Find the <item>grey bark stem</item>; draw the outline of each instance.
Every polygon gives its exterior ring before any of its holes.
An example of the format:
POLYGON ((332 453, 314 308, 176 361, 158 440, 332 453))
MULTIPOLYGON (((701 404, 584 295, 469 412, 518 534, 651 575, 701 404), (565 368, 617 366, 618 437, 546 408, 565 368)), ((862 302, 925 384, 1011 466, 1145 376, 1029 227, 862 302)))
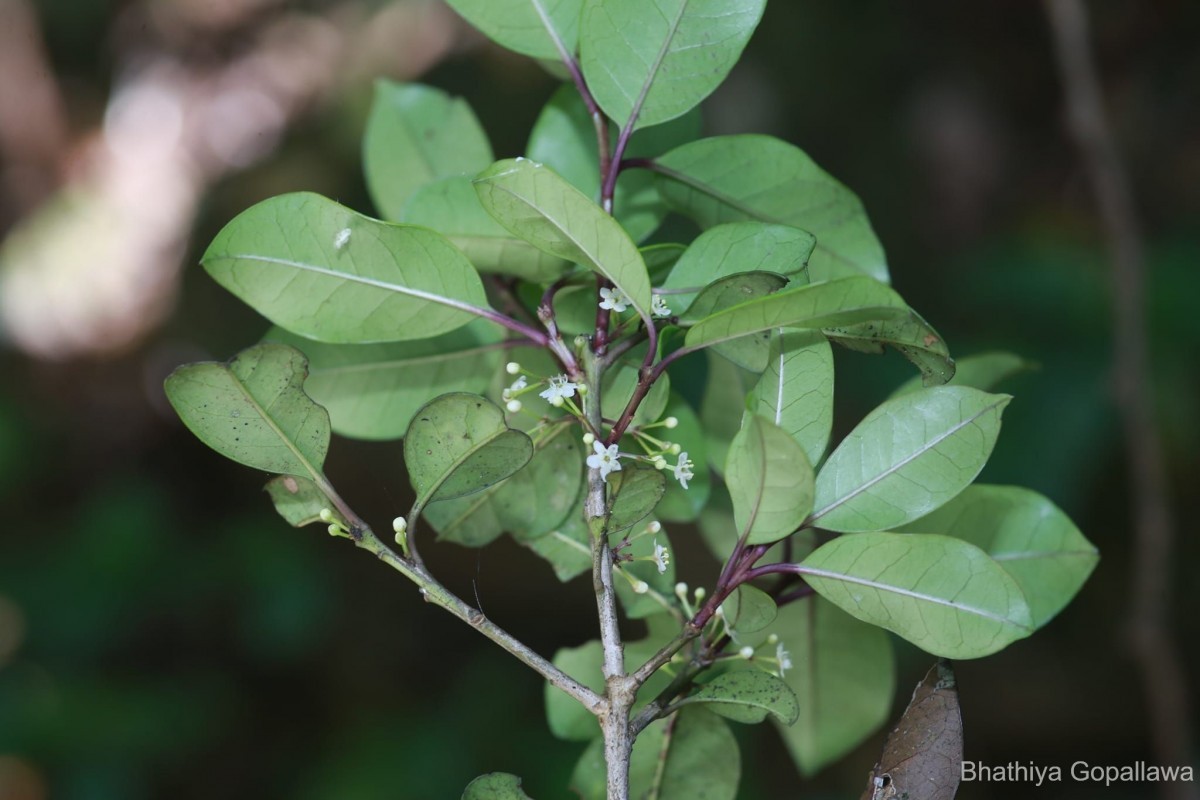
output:
MULTIPOLYGON (((1081 0, 1045 0, 1067 106, 1069 124, 1098 204, 1111 255, 1111 275, 1114 309, 1114 362, 1115 392, 1128 456, 1134 515, 1134 548, 1128 633, 1132 651, 1141 671, 1148 707, 1154 756, 1161 765, 1189 765, 1195 756, 1187 680, 1171 633, 1169 615, 1175 526, 1167 492, 1168 479, 1161 439, 1154 416, 1145 307, 1145 254, 1131 192, 1119 151, 1106 116, 1097 72, 1091 55, 1086 8, 1081 0)), ((1162 783, 1162 795, 1173 800, 1196 800, 1200 795, 1194 784, 1162 783)))
MULTIPOLYGON (((606 493, 606 484, 598 469, 589 469, 585 510, 593 548, 593 586, 596 597, 603 654, 603 673, 605 678, 607 708, 598 716, 603 734, 607 773, 607 800, 627 800, 629 795, 629 764, 633 741, 629 718, 637 687, 633 678, 626 674, 615 591, 613 583, 613 563, 607 532, 609 510, 606 493)), ((585 366, 588 391, 584 399, 584 413, 593 429, 599 431, 602 425, 601 400, 601 366, 599 358, 588 354, 585 366)))

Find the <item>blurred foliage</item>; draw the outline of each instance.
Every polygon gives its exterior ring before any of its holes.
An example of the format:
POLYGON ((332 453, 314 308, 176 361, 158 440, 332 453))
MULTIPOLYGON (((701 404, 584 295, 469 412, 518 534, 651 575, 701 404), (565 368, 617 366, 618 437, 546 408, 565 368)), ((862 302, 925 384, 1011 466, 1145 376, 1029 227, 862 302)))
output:
MULTIPOLYGON (((172 365, 199 356, 226 358, 267 325, 194 268, 186 272, 181 308, 158 338, 105 363, 43 364, 0 350, 0 490, 6 524, 0 538, 0 797, 81 800, 224 797, 455 798, 478 773, 500 769, 522 775, 531 797, 562 798, 579 746, 552 739, 544 723, 539 682, 518 664, 433 608, 379 565, 310 531, 291 531, 273 515, 252 474, 206 451, 167 412, 159 386, 172 365)), ((1104 559, 1076 602, 1041 634, 992 658, 958 665, 968 757, 992 763, 1128 763, 1148 756, 1142 698, 1120 634, 1127 590, 1129 503, 1111 392, 1107 262, 1086 186, 1062 127, 1059 94, 1039 7, 996 0, 978 3, 802 3, 774 1, 742 64, 705 108, 709 132, 765 131, 796 143, 861 195, 888 254, 897 286, 962 355, 1003 347, 1040 364, 1002 387, 1016 395, 984 482, 1028 485, 1057 501, 1098 546, 1104 559)), ((1155 386, 1181 523, 1176 621, 1191 676, 1200 673, 1199 585, 1183 579, 1200 552, 1190 521, 1200 517, 1200 495, 1189 489, 1200 463, 1197 299, 1200 295, 1200 51, 1193 46, 1200 6, 1170 0, 1093 2, 1101 65, 1148 233, 1155 386)), ((252 201, 295 188, 317 191, 369 212, 356 147, 371 87, 365 81, 292 131, 272 158, 223 183, 211 194, 193 235, 198 245, 252 201)), ((430 548, 431 569, 544 654, 589 639, 594 611, 585 578, 563 589, 534 556, 503 542, 476 554, 449 545, 430 548)), ((467 97, 491 133, 498 157, 520 154, 526 130, 555 84, 536 66, 488 47, 471 47, 444 62, 423 80, 467 97)), ((43 0, 38 5, 78 128, 97 122, 111 78, 110 29, 122 10, 109 3, 43 0)), ((836 797, 859 784, 881 747, 879 738, 803 788, 775 737, 739 728, 747 777, 741 797, 836 797)), ((328 470, 370 519, 389 520, 408 498, 398 446, 334 441, 328 470)), ((837 437, 912 373, 903 359, 839 352, 837 437)), ((698 585, 714 578, 693 531, 672 531, 684 580, 698 585)), ((912 686, 929 665, 920 654, 901 646, 899 686, 912 686)), ((975 784, 962 797, 1006 797, 1004 785, 975 784)), ((1061 798, 1092 796, 1089 786, 1064 783, 1054 791, 1061 798)), ((1149 787, 1133 787, 1126 797, 1150 797, 1149 787)))

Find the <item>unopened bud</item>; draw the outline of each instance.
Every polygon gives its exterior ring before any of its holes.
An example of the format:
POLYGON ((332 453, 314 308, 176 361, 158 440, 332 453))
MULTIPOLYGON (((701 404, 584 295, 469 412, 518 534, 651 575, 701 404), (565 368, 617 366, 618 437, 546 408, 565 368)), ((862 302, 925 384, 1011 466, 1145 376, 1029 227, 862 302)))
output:
POLYGON ((513 361, 507 363, 505 368, 507 373, 511 375, 516 375, 520 372, 521 368, 518 362, 513 361))
POLYGON ((777 634, 773 633, 768 636, 767 641, 768 645, 775 645, 779 642, 779 638, 777 634))
POLYGON ((649 585, 644 581, 639 580, 633 583, 632 588, 635 593, 640 595, 649 592, 649 585))
POLYGON ((682 446, 678 443, 672 443, 670 449, 670 454, 678 456, 682 451, 682 446))
POLYGON ((678 423, 678 419, 673 416, 668 416, 663 422, 666 428, 673 429, 677 427, 678 423))
POLYGON ((595 442, 595 438, 594 434, 589 431, 583 435, 582 440, 585 446, 591 446, 595 442))
POLYGON ((522 404, 519 400, 513 399, 507 402, 505 408, 511 413, 515 413, 519 412, 522 408, 522 404))
POLYGON ((647 532, 651 534, 656 534, 662 531, 662 526, 661 521, 655 520, 650 522, 647 526, 647 532))
POLYGON ((319 513, 319 519, 326 523, 334 523, 335 518, 332 512, 329 508, 322 508, 319 513))
POLYGON ((697 587, 694 592, 695 601, 699 602, 703 600, 706 596, 706 590, 702 587, 697 587))
POLYGON ((739 651, 739 656, 744 659, 749 660, 753 658, 754 654, 754 648, 748 646, 744 646, 739 651))
POLYGON ((406 532, 407 528, 407 520, 401 516, 395 518, 393 521, 393 529, 395 533, 400 534, 406 532))

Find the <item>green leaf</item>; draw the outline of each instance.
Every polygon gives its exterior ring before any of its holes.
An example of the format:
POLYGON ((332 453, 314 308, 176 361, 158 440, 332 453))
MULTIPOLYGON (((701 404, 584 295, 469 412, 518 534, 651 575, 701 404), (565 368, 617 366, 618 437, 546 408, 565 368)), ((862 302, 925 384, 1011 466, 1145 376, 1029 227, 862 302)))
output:
POLYGON ((919 314, 911 310, 906 318, 864 323, 857 325, 826 329, 825 334, 833 341, 854 350, 877 354, 883 352, 885 345, 894 348, 921 370, 923 385, 930 386, 947 384, 955 373, 955 362, 951 357, 943 339, 919 314))
POLYGON ((487 167, 494 159, 487 137, 470 106, 460 98, 455 98, 438 89, 418 84, 400 84, 378 79, 375 84, 374 97, 364 134, 362 155, 367 186, 373 202, 383 218, 393 221, 402 221, 407 204, 418 189, 437 180, 455 175, 472 175, 487 167))
POLYGON ((1046 497, 1028 489, 1011 486, 974 485, 931 514, 903 527, 902 531, 948 535, 970 542, 985 551, 1017 581, 1029 604, 1034 628, 1040 628, 1053 618, 1077 593, 1098 562, 1098 552, 1064 513, 1046 497))
POLYGON ((632 305, 644 319, 650 319, 651 288, 645 265, 636 246, 618 222, 552 170, 532 161, 517 159, 498 162, 475 178, 475 185, 484 208, 505 228, 547 253, 582 265, 606 277, 629 298, 632 305))
MULTIPOLYGON (((599 157, 593 119, 577 89, 568 83, 556 91, 535 122, 526 149, 526 156, 550 167, 589 198, 599 202, 601 187, 599 157)), ((615 187, 613 213, 634 241, 641 241, 657 229, 668 211, 655 186, 653 173, 646 170, 630 169, 622 171, 615 187)), ((628 143, 626 158, 651 158, 698 137, 700 133, 700 116, 698 112, 685 115, 668 124, 636 134, 628 143)), ((610 148, 616 145, 616 131, 610 125, 610 148)))
POLYGON ((662 282, 687 250, 687 246, 676 243, 663 243, 644 246, 640 250, 653 283, 658 284, 662 282))
POLYGON ((817 244, 808 267, 813 282, 860 273, 887 282, 888 272, 883 250, 856 195, 817 166, 803 151, 781 140, 761 135, 739 135, 709 138, 687 144, 657 159, 659 191, 670 206, 694 219, 705 229, 726 222, 749 220, 788 225, 807 231, 816 236, 817 244))
POLYGON ((584 484, 584 451, 576 429, 569 425, 561 425, 539 433, 534 443, 534 454, 527 464, 508 478, 471 495, 435 503, 424 512, 426 517, 439 534, 439 539, 471 547, 486 545, 507 531, 519 542, 527 542, 548 534, 566 522, 567 515, 576 505, 584 484))
POLYGON ((277 475, 268 482, 265 487, 278 513, 293 527, 302 527, 309 524, 323 522, 320 517, 322 510, 329 509, 338 523, 348 530, 350 526, 344 517, 336 510, 325 492, 310 479, 292 475, 277 475))
POLYGON ((823 335, 816 331, 784 330, 771 341, 767 368, 752 391, 750 406, 755 412, 782 428, 800 444, 811 464, 819 464, 828 446, 833 420, 834 366, 831 348, 823 335))
POLYGON ((778 608, 774 600, 765 592, 749 584, 743 584, 722 603, 723 615, 729 626, 739 634, 746 634, 760 631, 771 625, 777 616, 778 608))
POLYGON ((656 515, 661 521, 688 522, 695 520, 707 504, 711 489, 710 460, 706 451, 705 434, 699 420, 689 404, 678 394, 672 393, 662 416, 674 416, 678 421, 677 427, 669 431, 669 441, 680 444, 682 451, 678 458, 689 457, 694 462, 693 475, 686 489, 675 479, 672 472, 667 471, 668 485, 666 493, 656 509, 656 515))
POLYGON ((331 432, 328 413, 305 394, 302 387, 308 370, 303 354, 288 346, 266 343, 244 350, 228 363, 203 362, 181 366, 165 379, 165 393, 176 413, 197 438, 227 458, 256 469, 323 481, 321 468, 328 450, 331 432))
POLYGON ((446 0, 452 8, 491 39, 513 51, 539 59, 566 60, 576 52, 580 16, 584 0, 446 0))
POLYGON ((459 328, 477 317, 488 304, 478 275, 463 255, 436 232, 424 228, 383 223, 358 214, 330 200, 311 193, 293 193, 264 200, 241 213, 218 233, 202 259, 205 269, 220 284, 279 326, 308 338, 334 343, 363 343, 428 338, 459 328))
POLYGON ((470 177, 459 176, 444 179, 423 187, 414 194, 404 214, 404 222, 434 229, 441 233, 469 259, 475 268, 483 272, 505 274, 535 282, 547 283, 556 280, 570 266, 567 262, 549 255, 511 234, 501 226, 483 209, 470 177))
POLYGON ((690 349, 708 347, 752 334, 767 332, 781 327, 824 328, 837 324, 893 318, 905 312, 906 308, 902 299, 885 285, 866 277, 850 277, 784 290, 725 309, 695 324, 687 333, 685 344, 690 349))
POLYGON ((895 667, 891 644, 885 631, 855 619, 821 597, 817 596, 784 606, 773 629, 780 635, 780 643, 789 654, 792 668, 785 672, 785 680, 799 699, 799 719, 791 726, 777 726, 801 773, 807 778, 847 754, 883 724, 889 715, 895 688, 895 667))
MULTIPOLYGON (((965 386, 985 391, 993 391, 1000 383, 1016 374, 1037 368, 1034 364, 1014 354, 1003 352, 992 352, 968 356, 957 360, 954 375, 946 385, 965 386)), ((890 396, 897 397, 919 391, 923 386, 922 376, 917 376, 902 385, 890 396)))
POLYGON ((807 283, 807 265, 816 243, 815 237, 808 232, 789 226, 756 222, 738 222, 713 226, 699 235, 677 261, 662 285, 665 303, 678 315, 688 308, 700 290, 719 278, 742 272, 767 272, 782 275, 800 284, 807 283))
POLYGON ((766 0, 588 0, 582 17, 580 38, 581 66, 588 85, 602 109, 621 127, 649 127, 677 117, 692 109, 716 89, 732 69, 762 15, 766 0))
POLYGON ((732 362, 710 351, 707 355, 708 371, 700 408, 700 419, 704 431, 708 460, 712 467, 719 471, 723 469, 727 457, 729 445, 740 429, 742 418, 746 409, 746 371, 732 362))
POLYGON ((940 535, 883 533, 846 534, 818 548, 802 562, 801 574, 814 590, 858 619, 891 630, 929 653, 955 659, 978 658, 995 652, 1033 631, 1029 607, 1017 583, 981 549, 964 541, 940 535))
POLYGON ((584 516, 584 501, 587 493, 581 490, 576 502, 564 520, 556 529, 545 535, 522 543, 551 565, 557 578, 562 582, 567 582, 592 569, 591 537, 584 516))
POLYGON ((688 326, 719 312, 753 299, 767 296, 778 291, 788 284, 788 279, 784 276, 768 272, 745 272, 721 277, 702 289, 688 308, 680 317, 680 325, 688 326))
POLYGON ((868 415, 832 453, 817 477, 815 509, 809 522, 827 530, 850 532, 887 530, 920 518, 947 502, 969 485, 986 463, 999 433, 1002 411, 1011 399, 1008 395, 993 395, 964 387, 936 387, 885 402, 868 415))
POLYGON ((632 619, 640 619, 659 614, 675 604, 673 591, 676 581, 676 568, 670 541, 665 530, 656 534, 643 536, 633 540, 629 546, 621 551, 623 555, 630 555, 634 560, 620 565, 620 569, 636 580, 644 581, 649 587, 647 592, 639 594, 634 591, 630 581, 618 575, 614 579, 615 590, 627 616, 632 619), (661 546, 668 551, 669 555, 665 571, 661 572, 653 561, 645 560, 655 557, 655 548, 661 546))
POLYGON ((409 524, 413 525, 422 508, 432 502, 460 497, 480 491, 510 476, 528 463, 533 455, 533 443, 525 433, 511 429, 506 425, 503 411, 486 397, 465 393, 450 393, 434 399, 417 411, 404 439, 404 458, 417 497, 409 524))
POLYGON ((757 415, 746 415, 741 430, 731 444, 725 470, 725 479, 732 498, 738 534, 749 544, 771 543, 785 537, 797 529, 813 508, 813 474, 807 458, 797 442, 779 427, 757 415))
POLYGON ((609 482, 615 495, 612 505, 607 531, 611 534, 618 533, 632 527, 650 515, 662 497, 666 489, 666 480, 662 473, 652 468, 640 467, 629 467, 609 476, 609 482))
POLYGON ((367 440, 389 440, 402 438, 414 414, 429 398, 450 392, 482 392, 489 386, 504 357, 502 329, 487 320, 477 320, 461 328, 438 337, 407 342, 359 345, 336 345, 310 341, 277 327, 269 331, 263 340, 285 343, 303 352, 309 358, 309 375, 304 391, 328 410, 334 431, 340 435, 367 440))
POLYGON ((727 672, 702 685, 694 692, 678 702, 680 706, 701 702, 713 713, 735 721, 750 724, 761 722, 769 715, 789 726, 798 719, 800 711, 796 695, 784 681, 755 667, 727 672))
MULTIPOLYGON (((624 359, 608 369, 602 379, 602 396, 601 407, 603 416, 610 419, 617 419, 622 413, 635 390, 639 379, 639 373, 645 346, 633 350, 632 357, 624 359)), ((641 425, 653 423, 661 418, 668 402, 670 393, 670 378, 664 374, 651 387, 634 415, 634 424, 641 425)))
POLYGON ((462 800, 532 800, 523 792, 521 779, 514 775, 503 773, 490 773, 478 777, 469 784, 462 796, 462 800))
MULTIPOLYGON (((736 739, 724 720, 702 707, 685 708, 672 718, 651 723, 634 742, 630 765, 630 797, 656 797, 660 800, 732 800, 736 799, 741 770, 740 755, 736 739)), ((606 800, 606 773, 602 739, 592 742, 579 761, 571 778, 571 788, 584 800, 606 800)))

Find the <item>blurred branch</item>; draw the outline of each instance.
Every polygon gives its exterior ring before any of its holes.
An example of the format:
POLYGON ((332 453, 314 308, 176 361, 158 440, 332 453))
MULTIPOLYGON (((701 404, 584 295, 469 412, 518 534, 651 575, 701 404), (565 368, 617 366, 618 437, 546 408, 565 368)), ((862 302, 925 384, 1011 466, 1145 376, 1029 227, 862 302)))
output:
MULTIPOLYGON (((1148 701, 1154 756, 1163 765, 1190 765, 1194 756, 1187 683, 1171 633, 1169 615, 1175 526, 1168 497, 1166 466, 1153 409, 1145 303, 1145 253, 1129 183, 1105 113, 1097 72, 1090 53, 1087 12, 1082 0, 1045 0, 1067 104, 1068 120, 1096 198, 1111 253, 1111 275, 1114 309, 1114 364, 1116 397, 1122 421, 1135 514, 1132 589, 1128 627, 1129 641, 1141 671, 1148 701)), ((1200 798, 1194 784, 1163 783, 1163 796, 1176 800, 1200 798)))

